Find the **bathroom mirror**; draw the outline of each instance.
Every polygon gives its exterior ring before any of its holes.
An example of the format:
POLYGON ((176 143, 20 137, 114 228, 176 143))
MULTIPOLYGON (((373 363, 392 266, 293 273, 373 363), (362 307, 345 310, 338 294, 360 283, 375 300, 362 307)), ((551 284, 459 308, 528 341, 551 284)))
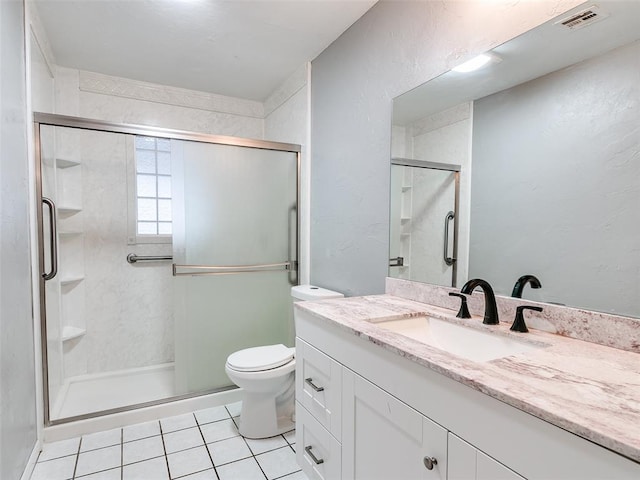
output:
MULTIPOLYGON (((455 213, 459 229, 456 282, 459 287, 470 278, 482 277, 490 282, 498 294, 510 295, 519 276, 535 274, 543 287, 536 289, 526 284, 522 298, 640 318, 640 188, 640 1, 608 1, 585 4, 490 51, 490 63, 475 71, 463 73, 452 70, 393 100, 392 157, 460 165, 460 204, 455 213)), ((390 266, 390 276, 424 281, 402 266, 390 266)), ((398 232, 392 225, 390 246, 399 244, 398 232)), ((438 272, 442 258, 426 267, 438 272)), ((439 233, 433 237, 443 245, 444 235, 439 233)), ((447 281, 429 281, 433 284, 452 285, 447 281)), ((407 222, 405 236, 413 227, 407 222)), ((412 244, 412 254, 421 246, 412 244)))

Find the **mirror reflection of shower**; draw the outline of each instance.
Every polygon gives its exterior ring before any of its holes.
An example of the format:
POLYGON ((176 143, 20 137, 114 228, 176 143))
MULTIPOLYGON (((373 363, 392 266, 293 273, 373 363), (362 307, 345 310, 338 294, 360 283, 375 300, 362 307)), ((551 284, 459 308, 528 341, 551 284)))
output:
MULTIPOLYGON (((289 145, 254 140, 256 147, 179 140, 142 131, 137 134, 93 130, 57 125, 51 120, 36 124, 39 130, 41 195, 52 202, 40 208, 41 265, 43 272, 51 271, 52 259, 57 260, 57 273, 42 279, 48 412, 49 425, 173 399, 235 388, 224 373, 224 360, 231 352, 256 345, 279 343, 293 345, 289 293, 297 258, 297 185, 298 153, 289 145), (221 275, 217 268, 247 264, 259 267, 255 271, 221 275), (189 274, 177 276, 174 264, 207 266, 195 276, 189 274), (282 268, 260 270, 259 265, 282 264, 282 268)), ((50 120, 56 115, 41 115, 50 120)))
POLYGON ((398 278, 429 283, 455 285, 456 271, 455 256, 456 246, 456 214, 459 184, 458 177, 459 166, 438 164, 405 159, 393 159, 391 169, 390 216, 390 253, 389 276, 398 278))

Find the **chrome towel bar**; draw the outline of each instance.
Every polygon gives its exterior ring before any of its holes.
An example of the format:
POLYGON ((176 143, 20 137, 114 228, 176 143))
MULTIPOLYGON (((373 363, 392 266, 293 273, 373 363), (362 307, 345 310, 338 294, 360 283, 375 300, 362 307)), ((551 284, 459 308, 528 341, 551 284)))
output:
POLYGON ((173 256, 139 256, 135 254, 129 253, 126 258, 128 263, 133 264, 139 262, 153 262, 160 261, 173 260, 173 256))
POLYGON ((173 276, 194 276, 217 275, 234 274, 251 272, 278 271, 282 270, 287 271, 295 270, 296 266, 295 262, 288 261, 279 263, 267 264, 243 265, 217 266, 209 265, 181 265, 173 264, 173 276), (178 269, 186 269, 191 271, 178 272, 178 269))

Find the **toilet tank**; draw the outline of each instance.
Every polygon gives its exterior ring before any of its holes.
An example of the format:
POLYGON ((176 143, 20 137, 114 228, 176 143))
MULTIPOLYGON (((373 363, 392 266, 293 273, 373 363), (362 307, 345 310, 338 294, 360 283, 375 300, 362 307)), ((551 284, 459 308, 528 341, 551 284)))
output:
POLYGON ((311 285, 298 285, 291 288, 291 296, 293 297, 293 301, 299 301, 320 300, 345 297, 341 293, 318 287, 311 285))

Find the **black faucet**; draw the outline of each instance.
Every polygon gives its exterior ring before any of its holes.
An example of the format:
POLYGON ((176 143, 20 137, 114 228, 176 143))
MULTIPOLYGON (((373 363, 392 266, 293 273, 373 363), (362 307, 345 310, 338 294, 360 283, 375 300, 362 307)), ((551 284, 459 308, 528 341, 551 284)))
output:
POLYGON ((544 310, 540 307, 523 305, 524 306, 518 306, 516 310, 516 315, 513 323, 510 329, 512 331, 522 332, 524 333, 529 332, 525 322, 524 317, 523 310, 528 309, 539 312, 541 312, 544 310))
POLYGON ((472 279, 465 283, 461 290, 461 293, 466 294, 471 294, 475 288, 479 287, 483 290, 485 303, 485 310, 483 324, 494 325, 499 323, 497 307, 494 293, 492 288, 487 281, 480 279, 472 279))
POLYGON ((467 306, 467 300, 465 296, 465 295, 459 293, 451 292, 450 291, 449 296, 453 296, 458 297, 461 299, 461 305, 459 310, 456 316, 458 318, 468 319, 472 318, 467 306))
POLYGON ((515 284, 512 292, 511 297, 520 298, 522 297, 522 293, 524 288, 527 283, 531 283, 531 288, 537 289, 541 288, 541 284, 538 278, 533 275, 523 275, 517 280, 515 284))

